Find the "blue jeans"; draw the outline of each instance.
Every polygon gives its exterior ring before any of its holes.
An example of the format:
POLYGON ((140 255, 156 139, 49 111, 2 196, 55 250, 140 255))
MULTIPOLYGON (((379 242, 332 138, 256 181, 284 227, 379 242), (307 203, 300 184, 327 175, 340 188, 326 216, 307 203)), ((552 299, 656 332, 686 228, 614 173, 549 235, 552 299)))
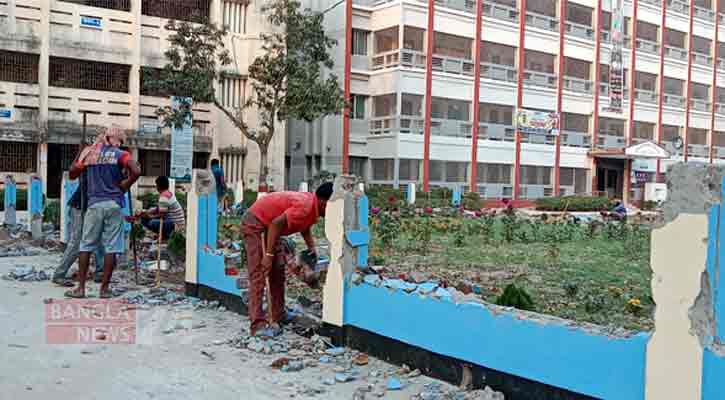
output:
MULTIPOLYGON (((156 218, 155 219, 145 218, 141 218, 140 221, 141 225, 147 229, 155 233, 159 233, 160 219, 156 218)), ((167 240, 174 230, 175 225, 169 218, 164 219, 162 233, 162 240, 167 240)))

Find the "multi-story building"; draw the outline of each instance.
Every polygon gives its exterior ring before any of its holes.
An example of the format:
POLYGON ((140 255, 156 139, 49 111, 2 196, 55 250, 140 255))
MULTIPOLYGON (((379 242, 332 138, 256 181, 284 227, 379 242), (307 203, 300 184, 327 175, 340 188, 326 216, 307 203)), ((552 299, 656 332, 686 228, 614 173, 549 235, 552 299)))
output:
MULTIPOLYGON (((261 12, 262 1, 224 0, 0 0, 0 174, 13 173, 23 182, 23 173, 37 173, 44 177, 48 197, 58 197, 62 172, 68 168, 76 153, 85 116, 89 133, 114 124, 129 131, 128 145, 141 164, 143 173, 142 185, 151 186, 155 176, 168 174, 170 159, 170 131, 161 127, 154 110, 170 104, 170 94, 154 92, 143 80, 144 72, 164 67, 169 33, 164 27, 169 19, 197 22, 206 20, 229 27, 228 43, 234 62, 225 69, 225 79, 217 85, 217 98, 223 106, 234 109, 244 103, 247 90, 246 71, 261 47, 260 33, 270 28, 261 12)), ((257 185, 259 159, 257 145, 247 141, 215 104, 196 103, 193 108, 194 168, 205 168, 212 157, 220 157, 229 181, 243 180, 253 188, 257 185)), ((270 174, 273 187, 283 187, 284 135, 279 135, 270 146, 270 174)), ((249 112, 249 125, 256 126, 255 113, 249 112)))
MULTIPOLYGON (((606 191, 616 196, 641 198, 642 183, 662 179, 669 164, 677 160, 715 162, 725 161, 725 66, 724 35, 718 35, 725 7, 709 0, 618 0, 564 0, 483 0, 477 19, 478 0, 353 0, 349 17, 344 4, 332 0, 311 2, 326 10, 331 34, 339 41, 335 73, 350 80, 350 170, 373 183, 394 185, 423 181, 426 123, 430 123, 429 184, 471 187, 471 174, 476 170, 476 189, 488 198, 513 196, 519 185, 519 199, 553 195, 558 181, 560 194, 606 191), (561 133, 558 158, 555 135, 521 135, 518 152, 514 122, 517 108, 559 112, 561 133), (623 10, 623 47, 621 52, 623 71, 623 105, 620 112, 610 110, 610 70, 613 48, 612 22, 618 10, 623 10), (663 160, 633 160, 623 149, 649 140, 668 150, 670 157, 663 160), (477 165, 472 165, 472 138, 477 125, 477 165), (346 28, 338 25, 350 19, 350 40, 346 46, 346 28), (346 51, 350 53, 349 71, 345 67, 346 51)), ((343 117, 335 117, 289 131, 287 148, 289 181, 291 186, 323 169, 340 172, 343 143, 343 117)))

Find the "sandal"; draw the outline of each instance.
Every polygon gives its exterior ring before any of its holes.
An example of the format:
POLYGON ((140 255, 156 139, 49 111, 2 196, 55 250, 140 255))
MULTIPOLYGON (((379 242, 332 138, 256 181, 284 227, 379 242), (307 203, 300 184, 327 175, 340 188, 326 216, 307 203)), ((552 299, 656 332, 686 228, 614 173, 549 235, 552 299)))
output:
POLYGON ((77 288, 75 289, 66 291, 64 295, 65 295, 65 297, 80 299, 85 298, 85 294, 80 292, 81 291, 77 288))
POLYGON ((51 281, 55 284, 62 287, 74 287, 75 285, 73 281, 69 279, 59 278, 55 278, 51 281))

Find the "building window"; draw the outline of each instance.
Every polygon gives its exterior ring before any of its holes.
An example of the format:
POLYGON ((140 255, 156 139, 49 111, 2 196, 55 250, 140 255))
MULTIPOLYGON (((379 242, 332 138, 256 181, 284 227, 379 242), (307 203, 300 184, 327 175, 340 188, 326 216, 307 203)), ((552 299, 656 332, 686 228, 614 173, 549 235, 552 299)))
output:
POLYGON ((38 76, 39 56, 35 54, 5 51, 0 51, 0 81, 21 83, 38 84, 38 76))
POLYGON ((364 56, 368 55, 368 37, 370 32, 358 29, 352 29, 352 55, 359 55, 364 56))
POLYGON ((130 1, 132 0, 63 0, 66 2, 74 3, 88 6, 102 8, 118 10, 127 12, 131 10, 130 1))
POLYGON ((586 61, 576 59, 568 57, 565 57, 564 61, 564 75, 568 77, 572 77, 585 80, 590 80, 590 63, 586 61))
POLYGON ((208 21, 209 17, 210 4, 210 0, 143 0, 142 5, 142 14, 144 15, 176 20, 202 23, 208 21))
POLYGON ((446 182, 451 183, 456 183, 467 182, 468 163, 464 162, 445 162, 446 174, 446 182))
POLYGON ((225 0, 223 3, 223 8, 222 12, 223 16, 223 24, 230 33, 246 33, 246 19, 247 5, 245 1, 237 0, 225 0))
POLYGON ((705 84, 695 83, 697 82, 691 82, 691 97, 695 99, 709 101, 709 96, 710 86, 705 84))
POLYGON ((204 152, 193 152, 192 169, 207 169, 209 164, 210 153, 204 152))
POLYGON ((445 165, 443 161, 430 160, 429 163, 430 174, 429 181, 443 182, 443 174, 445 165))
POLYGON ((50 57, 49 76, 49 86, 59 87, 116 92, 128 93, 129 85, 129 78, 130 66, 121 64, 107 63, 75 59, 55 57, 50 57))
POLYGON ((374 50, 375 54, 377 54, 391 51, 399 49, 399 33, 398 26, 394 26, 374 33, 374 41, 375 45, 374 50))
POLYGON ((403 48, 407 50, 423 51, 424 40, 425 30, 420 28, 406 26, 404 29, 404 39, 403 48))
POLYGON ((432 118, 454 120, 469 121, 470 117, 469 109, 470 103, 466 101, 451 99, 437 97, 433 97, 431 101, 431 114, 432 118))
POLYGON ((37 145, 33 143, 16 142, 0 141, 0 171, 9 172, 27 173, 35 171, 37 160, 37 145))
POLYGON ((653 140, 654 136, 655 125, 652 123, 638 121, 634 121, 634 132, 633 137, 639 139, 653 140))
POLYGON ((579 168, 560 168, 560 184, 563 186, 569 186, 574 187, 574 193, 579 194, 586 193, 587 191, 588 176, 587 175, 587 169, 579 168))
POLYGON ((434 49, 434 54, 437 55, 470 60, 472 59, 472 51, 471 40, 467 38, 443 33, 435 32, 434 49))
POLYGON ((662 133, 661 137, 662 141, 668 142, 672 142, 677 138, 680 136, 679 130, 681 129, 677 126, 667 125, 662 125, 662 133))
POLYGON ((366 167, 367 163, 367 158, 361 157, 349 157, 350 166, 349 164, 350 169, 350 173, 366 181, 368 177, 367 175, 367 171, 366 167))
POLYGON ((422 95, 418 95, 403 93, 401 100, 401 108, 402 106, 401 114, 409 116, 422 116, 422 112, 423 102, 424 99, 422 95))
POLYGON ((232 76, 226 76, 221 83, 221 102, 224 107, 232 109, 241 109, 246 99, 245 98, 246 80, 240 77, 232 76))
POLYGON ((589 115, 569 113, 563 112, 561 120, 561 129, 565 131, 569 131, 585 133, 589 132, 589 115))
POLYGON ((664 88, 665 94, 680 96, 684 95, 683 94, 683 81, 679 79, 664 77, 664 88))
POLYGON ((139 149, 139 159, 141 166, 143 176, 168 176, 170 169, 170 151, 162 150, 155 150, 139 149))
POLYGON ((713 141, 712 146, 715 147, 725 147, 725 132, 720 131, 717 131, 713 132, 713 141))
POLYGON ((551 174, 552 168, 543 166, 521 166, 521 180, 522 184, 527 185, 551 185, 551 174))
POLYGON ((511 184, 511 176, 512 166, 508 164, 501 164, 479 163, 477 171, 477 179, 478 183, 497 184, 511 184))
POLYGON ((635 88, 647 91, 651 91, 651 92, 655 91, 656 84, 657 80, 657 75, 639 71, 636 71, 635 78, 635 88))
POLYGON ((616 119, 605 118, 599 117, 599 134, 602 135, 624 137, 624 128, 625 124, 624 120, 616 119))
POLYGON ((373 111, 375 117, 381 117, 392 116, 397 114, 397 94, 387 94, 373 97, 373 111))
POLYGON ((351 103, 351 107, 350 118, 355 119, 366 119, 366 114, 365 112, 366 108, 365 104, 367 99, 367 96, 353 94, 350 99, 351 103))
POLYGON ((707 145, 707 130, 705 129, 694 128, 690 127, 687 132, 688 136, 688 143, 694 145, 707 145))
POLYGON ((710 55, 711 51, 711 41, 708 39, 693 35, 692 40, 693 52, 700 54, 710 55))
POLYGON ((373 181, 392 181, 394 178, 394 159, 374 159, 371 160, 373 172, 373 181))
POLYGON ((513 125, 513 106, 485 103, 479 103, 479 122, 486 123, 508 125, 513 125))
POLYGON ((553 74, 555 70, 555 56, 551 54, 530 50, 525 50, 525 69, 529 71, 542 72, 546 73, 553 74))
POLYGON ((419 177, 420 160, 414 159, 399 159, 399 179, 402 181, 417 181, 419 177))
POLYGON ((501 44, 492 42, 482 41, 480 45, 481 58, 481 62, 499 65, 504 65, 514 67, 516 58, 516 47, 501 44))

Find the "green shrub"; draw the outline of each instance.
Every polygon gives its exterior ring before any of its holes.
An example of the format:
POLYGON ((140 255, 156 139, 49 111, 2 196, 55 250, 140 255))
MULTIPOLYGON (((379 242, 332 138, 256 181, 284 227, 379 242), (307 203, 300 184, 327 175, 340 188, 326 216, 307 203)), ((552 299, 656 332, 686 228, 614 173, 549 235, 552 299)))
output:
POLYGON ((462 200, 464 208, 468 210, 480 210, 484 207, 484 203, 480 196, 477 192, 466 192, 464 195, 462 200))
POLYGON ((499 296, 495 303, 501 306, 512 307, 523 310, 532 311, 534 310, 534 304, 531 297, 524 288, 519 288, 513 283, 506 286, 501 296, 499 296))
POLYGON ((187 210, 187 192, 177 191, 176 190, 175 195, 180 204, 184 210, 187 210))
POLYGON ((252 190, 246 189, 243 193, 243 200, 242 200, 244 209, 245 208, 249 208, 256 201, 257 197, 257 192, 252 190))
POLYGON ((138 198, 142 203, 143 208, 146 209, 152 208, 157 206, 159 197, 158 193, 155 191, 150 191, 142 195, 138 198))
POLYGON ((646 211, 651 211, 656 209, 657 207, 657 202, 655 201, 644 201, 641 206, 641 210, 646 211))
POLYGON ((609 210, 612 206, 612 202, 606 197, 572 196, 565 196, 563 197, 549 197, 541 198, 536 200, 536 209, 543 211, 600 211, 604 209, 609 210))
MULTIPOLYGON (((27 211, 27 190, 18 188, 16 191, 16 211, 27 211)), ((4 189, 0 191, 0 210, 4 211, 4 189)))
POLYGON ((43 221, 46 223, 52 223, 57 230, 60 226, 61 209, 59 200, 48 200, 43 211, 43 221))

